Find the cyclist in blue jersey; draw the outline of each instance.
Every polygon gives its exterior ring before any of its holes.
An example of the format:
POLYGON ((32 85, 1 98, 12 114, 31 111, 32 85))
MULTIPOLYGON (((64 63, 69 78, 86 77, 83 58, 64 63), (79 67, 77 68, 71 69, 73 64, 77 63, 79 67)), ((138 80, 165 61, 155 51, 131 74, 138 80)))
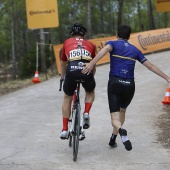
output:
POLYGON ((113 128, 113 132, 109 144, 112 148, 117 146, 116 142, 116 138, 118 134, 120 134, 122 142, 124 145, 126 150, 130 151, 132 149, 132 145, 130 141, 127 136, 127 131, 124 129, 122 127, 125 120, 125 114, 126 110, 132 99, 134 95, 135 89, 134 74, 135 64, 137 60, 151 71, 163 78, 170 83, 170 77, 161 71, 158 67, 154 65, 145 58, 139 49, 134 46, 128 42, 131 32, 131 28, 127 25, 119 25, 117 33, 117 41, 108 41, 105 47, 100 50, 99 52, 91 62, 86 64, 86 65, 82 72, 85 74, 89 74, 97 62, 108 52, 110 53, 110 69, 108 85, 108 99, 109 107, 111 115, 111 120, 113 128))

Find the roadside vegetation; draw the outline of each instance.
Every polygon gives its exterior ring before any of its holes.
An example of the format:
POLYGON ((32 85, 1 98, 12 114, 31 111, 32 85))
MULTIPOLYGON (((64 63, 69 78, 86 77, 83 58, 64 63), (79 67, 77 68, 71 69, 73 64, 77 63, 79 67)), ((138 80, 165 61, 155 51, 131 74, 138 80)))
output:
MULTIPOLYGON (((13 80, 14 79, 10 78, 9 77, 13 76, 8 73, 8 80, 6 80, 6 78, 1 76, 0 89, 0 96, 2 96, 18 90, 29 86, 34 85, 34 83, 32 81, 34 77, 34 75, 31 77, 23 79, 19 79, 13 80)), ((53 72, 52 73, 50 69, 49 71, 48 69, 47 74, 39 74, 39 77, 40 83, 48 80, 56 76, 57 74, 57 70, 54 66, 53 72)))

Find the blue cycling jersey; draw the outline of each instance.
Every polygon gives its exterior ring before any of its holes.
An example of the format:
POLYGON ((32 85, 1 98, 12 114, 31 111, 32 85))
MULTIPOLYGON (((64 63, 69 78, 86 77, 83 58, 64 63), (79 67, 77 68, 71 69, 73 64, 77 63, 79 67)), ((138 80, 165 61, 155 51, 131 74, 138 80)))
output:
POLYGON ((147 60, 143 55, 141 51, 127 41, 122 39, 119 39, 115 41, 109 41, 105 44, 108 45, 110 45, 112 47, 112 51, 110 53, 110 71, 109 76, 117 76, 123 78, 135 79, 134 78, 134 70, 136 61, 137 59, 140 63, 144 63, 147 60))

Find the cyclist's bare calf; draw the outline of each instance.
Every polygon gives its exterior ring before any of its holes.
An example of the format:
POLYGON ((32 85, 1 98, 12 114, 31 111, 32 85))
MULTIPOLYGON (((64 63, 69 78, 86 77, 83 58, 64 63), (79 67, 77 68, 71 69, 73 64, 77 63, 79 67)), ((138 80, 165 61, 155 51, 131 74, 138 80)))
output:
POLYGON ((131 142, 129 140, 127 136, 127 132, 126 130, 122 128, 122 126, 125 120, 125 115, 126 109, 121 108, 120 111, 121 112, 112 112, 111 115, 112 126, 114 127, 112 136, 110 142, 110 144, 111 142, 113 146, 117 146, 116 142, 115 141, 118 133, 120 134, 122 142, 125 146, 126 150, 130 151, 132 148, 131 142))
POLYGON ((69 95, 64 94, 64 98, 62 108, 62 116, 66 118, 69 118, 71 114, 71 110, 72 96, 67 96, 69 95))
POLYGON ((117 112, 111 113, 112 126, 114 127, 113 130, 113 134, 117 135, 118 133, 119 127, 120 129, 123 125, 125 120, 125 115, 126 109, 120 108, 120 112, 117 112), (116 122, 118 121, 119 123, 118 122, 119 126, 115 126, 118 124, 114 124, 115 120, 116 122), (114 119, 118 119, 116 120, 114 119))
POLYGON ((85 99, 85 103, 89 102, 87 103, 93 103, 94 99, 95 99, 95 95, 94 90, 90 92, 86 91, 85 90, 86 94, 85 99))

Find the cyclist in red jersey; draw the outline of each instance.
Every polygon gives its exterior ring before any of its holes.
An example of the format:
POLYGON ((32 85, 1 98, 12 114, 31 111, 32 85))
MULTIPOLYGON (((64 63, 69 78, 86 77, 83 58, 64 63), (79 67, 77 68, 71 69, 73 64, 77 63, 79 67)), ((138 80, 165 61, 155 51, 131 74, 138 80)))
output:
POLYGON ((95 47, 90 41, 86 40, 85 41, 85 36, 87 32, 87 31, 86 27, 80 24, 74 24, 71 29, 70 33, 71 37, 66 40, 63 45, 61 59, 61 77, 64 81, 63 89, 65 94, 64 93, 64 98, 62 106, 63 125, 61 135, 60 133, 60 138, 63 139, 67 139, 68 135, 68 124, 69 118, 71 114, 71 109, 72 97, 77 86, 77 84, 75 80, 83 80, 83 81, 82 85, 85 90, 85 107, 83 115, 83 128, 87 130, 90 126, 90 121, 89 112, 90 110, 95 97, 94 92, 94 91, 96 84, 94 77, 95 71, 95 65, 92 71, 87 75, 83 74, 82 71, 84 67, 85 63, 87 63, 91 61, 95 56, 95 47))

